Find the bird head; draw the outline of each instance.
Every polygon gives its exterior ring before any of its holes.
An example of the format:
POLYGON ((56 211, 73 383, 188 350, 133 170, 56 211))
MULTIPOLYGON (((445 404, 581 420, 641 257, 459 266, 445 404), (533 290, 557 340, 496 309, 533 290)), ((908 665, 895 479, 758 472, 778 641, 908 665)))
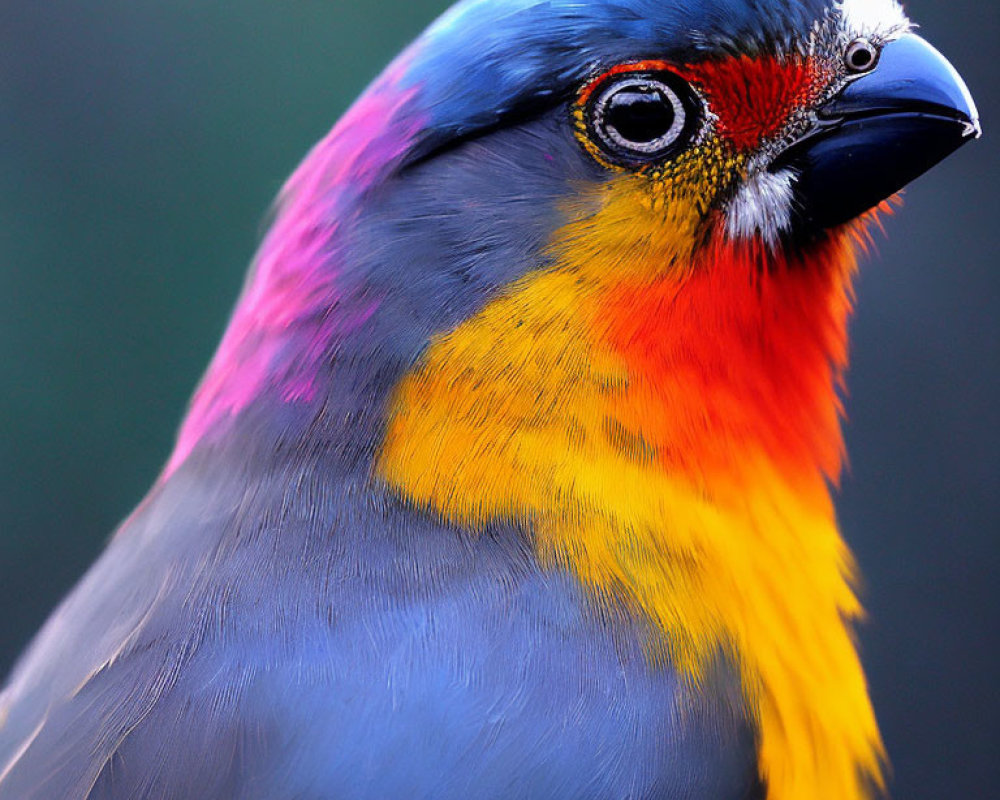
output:
POLYGON ((230 439, 229 431, 256 406, 306 407, 339 403, 355 422, 353 433, 341 432, 341 449, 371 454, 381 437, 388 397, 433 341, 475 316, 518 282, 558 265, 573 264, 594 291, 619 285, 619 298, 652 283, 668 293, 692 276, 716 276, 724 286, 734 253, 760 267, 804 261, 827 262, 862 216, 979 132, 975 107, 957 72, 912 27, 894 0, 701 0, 697 2, 466 0, 447 13, 392 64, 309 156, 284 189, 274 219, 218 354, 196 395, 167 475, 195 449, 230 439))

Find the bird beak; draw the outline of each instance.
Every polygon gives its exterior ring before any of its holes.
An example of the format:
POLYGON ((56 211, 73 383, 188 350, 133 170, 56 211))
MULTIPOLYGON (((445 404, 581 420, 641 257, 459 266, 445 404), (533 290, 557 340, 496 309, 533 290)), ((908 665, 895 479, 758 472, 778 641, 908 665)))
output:
POLYGON ((969 141, 981 135, 977 109, 964 82, 949 62, 933 47, 920 37, 909 33, 883 47, 877 67, 856 80, 820 109, 815 128, 784 151, 770 168, 773 172, 790 168, 796 176, 797 212, 808 227, 828 228, 841 225, 877 206, 969 141))

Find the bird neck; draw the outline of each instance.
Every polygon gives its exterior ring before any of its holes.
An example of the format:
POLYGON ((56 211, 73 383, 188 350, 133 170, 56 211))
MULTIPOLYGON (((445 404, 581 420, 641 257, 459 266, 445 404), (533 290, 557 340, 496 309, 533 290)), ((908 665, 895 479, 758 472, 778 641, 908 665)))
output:
POLYGON ((827 482, 838 479, 842 462, 838 388, 846 361, 846 330, 855 262, 848 236, 830 239, 798 259, 753 246, 703 245, 682 262, 675 247, 660 251, 648 242, 623 261, 620 242, 610 242, 616 261, 591 237, 608 226, 583 225, 563 232, 554 249, 556 266, 526 277, 460 327, 433 340, 421 364, 397 386, 377 468, 382 478, 405 498, 452 521, 474 528, 495 519, 531 519, 540 559, 575 573, 596 595, 621 599, 652 622, 651 661, 669 663, 697 686, 720 653, 740 666, 748 710, 759 724, 761 772, 772 800, 868 797, 868 785, 881 782, 881 743, 849 625, 861 612, 851 588, 852 559, 838 532, 827 482))

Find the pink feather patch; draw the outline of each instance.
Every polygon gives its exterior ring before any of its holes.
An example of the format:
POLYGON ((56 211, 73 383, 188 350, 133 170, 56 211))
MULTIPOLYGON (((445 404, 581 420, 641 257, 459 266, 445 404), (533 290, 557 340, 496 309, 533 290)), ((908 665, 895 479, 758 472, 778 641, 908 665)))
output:
POLYGON ((378 307, 377 299, 347 313, 339 307, 342 297, 337 250, 340 233, 351 212, 351 200, 382 179, 405 152, 424 123, 409 104, 417 89, 402 84, 410 58, 402 57, 372 86, 313 150, 288 181, 279 196, 277 216, 258 253, 245 288, 215 357, 195 394, 162 479, 173 473, 199 442, 222 422, 242 412, 267 388, 277 388, 284 402, 309 402, 315 397, 317 377, 330 344, 361 328, 378 307))

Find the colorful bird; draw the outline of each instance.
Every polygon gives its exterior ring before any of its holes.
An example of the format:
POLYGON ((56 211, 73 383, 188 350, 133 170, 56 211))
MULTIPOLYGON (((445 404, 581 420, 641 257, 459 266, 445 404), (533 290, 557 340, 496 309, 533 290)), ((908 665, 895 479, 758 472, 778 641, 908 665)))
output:
POLYGON ((441 18, 377 80, 290 178, 220 348, 195 396, 164 474, 29 647, 0 696, 0 798, 662 798, 802 800, 871 798, 884 784, 885 755, 853 639, 855 565, 837 529, 831 496, 844 460, 839 424, 855 261, 880 206, 910 181, 980 133, 975 107, 960 77, 888 0, 466 0, 441 18))

